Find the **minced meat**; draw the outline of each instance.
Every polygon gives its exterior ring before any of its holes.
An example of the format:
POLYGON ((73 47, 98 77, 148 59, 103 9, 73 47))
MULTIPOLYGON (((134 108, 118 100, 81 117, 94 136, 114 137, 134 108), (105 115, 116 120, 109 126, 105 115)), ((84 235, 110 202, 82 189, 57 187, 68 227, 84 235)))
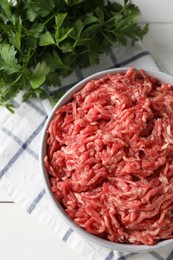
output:
POLYGON ((48 128, 47 149, 47 154, 45 158, 45 165, 50 177, 51 189, 58 202, 62 205, 70 218, 81 227, 87 231, 100 237, 114 242, 136 244, 154 245, 161 240, 173 237, 173 227, 172 223, 173 217, 173 94, 172 85, 165 83, 160 83, 157 79, 147 75, 144 70, 137 71, 132 67, 125 73, 109 74, 99 79, 90 80, 83 88, 73 95, 72 101, 58 108, 48 128))

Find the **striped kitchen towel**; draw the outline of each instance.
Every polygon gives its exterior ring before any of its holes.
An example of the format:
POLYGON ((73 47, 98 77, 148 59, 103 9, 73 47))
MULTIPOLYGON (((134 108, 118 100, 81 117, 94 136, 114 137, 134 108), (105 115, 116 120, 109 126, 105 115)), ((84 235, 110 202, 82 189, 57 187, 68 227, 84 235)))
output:
MULTIPOLYGON (((0 156, 1 160, 0 167, 0 186, 6 191, 13 201, 19 204, 28 214, 32 215, 41 222, 46 225, 61 239, 69 246, 84 256, 88 260, 106 260, 117 259, 121 260, 132 259, 154 259, 161 260, 165 259, 169 260, 173 259, 173 252, 171 247, 163 248, 159 250, 141 254, 135 253, 124 253, 115 251, 102 247, 84 239, 70 228, 60 219, 50 201, 49 197, 46 192, 42 179, 39 161, 39 151, 42 129, 51 110, 50 104, 47 100, 43 101, 33 99, 21 104, 21 94, 20 94, 13 102, 15 109, 15 113, 11 115, 5 108, 1 108, 0 113, 0 123, 1 127, 0 134, 1 145, 0 156)), ((140 42, 133 47, 129 46, 116 49, 111 49, 108 55, 102 55, 100 64, 83 70, 77 68, 75 72, 63 80, 63 86, 66 90, 73 86, 76 82, 93 73, 103 70, 115 67, 128 66, 132 65, 137 68, 141 68, 160 70, 152 58, 149 52, 144 49, 140 42)))

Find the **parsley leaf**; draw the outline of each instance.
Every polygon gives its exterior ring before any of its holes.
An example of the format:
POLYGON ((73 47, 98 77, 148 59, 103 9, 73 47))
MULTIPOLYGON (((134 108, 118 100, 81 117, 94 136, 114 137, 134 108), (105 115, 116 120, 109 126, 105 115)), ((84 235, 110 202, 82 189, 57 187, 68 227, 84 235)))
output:
POLYGON ((40 38, 39 45, 41 46, 45 46, 50 45, 55 43, 54 39, 51 34, 50 32, 45 32, 47 33, 42 34, 40 38))
POLYGON ((21 67, 18 62, 17 58, 15 57, 17 52, 14 47, 9 44, 4 44, 0 46, 0 70, 2 70, 6 72, 7 74, 11 74, 16 72, 19 71, 20 67, 21 67))
POLYGON ((48 1, 42 0, 29 0, 24 4, 26 4, 27 10, 26 15, 27 13, 27 19, 28 17, 29 21, 33 22, 38 16, 45 17, 52 11, 55 6, 54 1, 52 0, 46 0, 48 1))
POLYGON ((33 89, 36 89, 40 87, 40 85, 42 85, 46 79, 46 77, 50 70, 45 61, 41 61, 43 62, 37 64, 32 75, 30 76, 29 80, 33 89))

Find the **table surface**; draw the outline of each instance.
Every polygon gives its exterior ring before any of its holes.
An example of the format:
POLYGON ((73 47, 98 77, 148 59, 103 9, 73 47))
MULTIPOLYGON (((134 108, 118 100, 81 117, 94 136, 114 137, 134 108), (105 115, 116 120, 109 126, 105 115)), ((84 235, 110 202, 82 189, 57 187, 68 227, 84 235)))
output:
MULTIPOLYGON (((11 200, 4 191, 0 190, 0 243, 1 247, 0 254, 0 259, 5 260, 37 260, 35 259, 50 260, 61 259, 65 260, 70 258, 72 260, 77 259, 85 260, 85 257, 80 256, 61 241, 50 231, 39 223, 33 218, 26 213, 15 204, 11 200)), ((132 1, 139 6, 142 13, 140 20, 140 23, 150 22, 150 28, 148 33, 145 37, 143 41, 144 46, 149 50, 161 70, 173 75, 173 17, 172 13, 173 7, 173 0, 147 0, 143 1, 137 0, 132 1)))

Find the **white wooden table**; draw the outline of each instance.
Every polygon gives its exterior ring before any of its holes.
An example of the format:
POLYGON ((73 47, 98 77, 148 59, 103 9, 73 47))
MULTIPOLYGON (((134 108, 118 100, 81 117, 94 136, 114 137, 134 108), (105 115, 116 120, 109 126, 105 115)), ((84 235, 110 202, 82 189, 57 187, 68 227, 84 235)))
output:
MULTIPOLYGON (((56 238, 54 234, 35 220, 16 205, 10 199, 5 193, 5 191, 0 190, 0 259, 5 260, 36 260, 40 259, 44 260, 71 259, 71 260, 78 259, 85 260, 84 257, 79 256, 76 252, 72 251, 66 244, 56 238)), ((132 0, 140 7, 142 14, 140 21, 141 23, 146 22, 150 22, 150 29, 143 41, 144 45, 151 53, 153 57, 163 71, 167 72, 173 76, 173 0, 147 0, 143 1, 139 0, 132 0)))

